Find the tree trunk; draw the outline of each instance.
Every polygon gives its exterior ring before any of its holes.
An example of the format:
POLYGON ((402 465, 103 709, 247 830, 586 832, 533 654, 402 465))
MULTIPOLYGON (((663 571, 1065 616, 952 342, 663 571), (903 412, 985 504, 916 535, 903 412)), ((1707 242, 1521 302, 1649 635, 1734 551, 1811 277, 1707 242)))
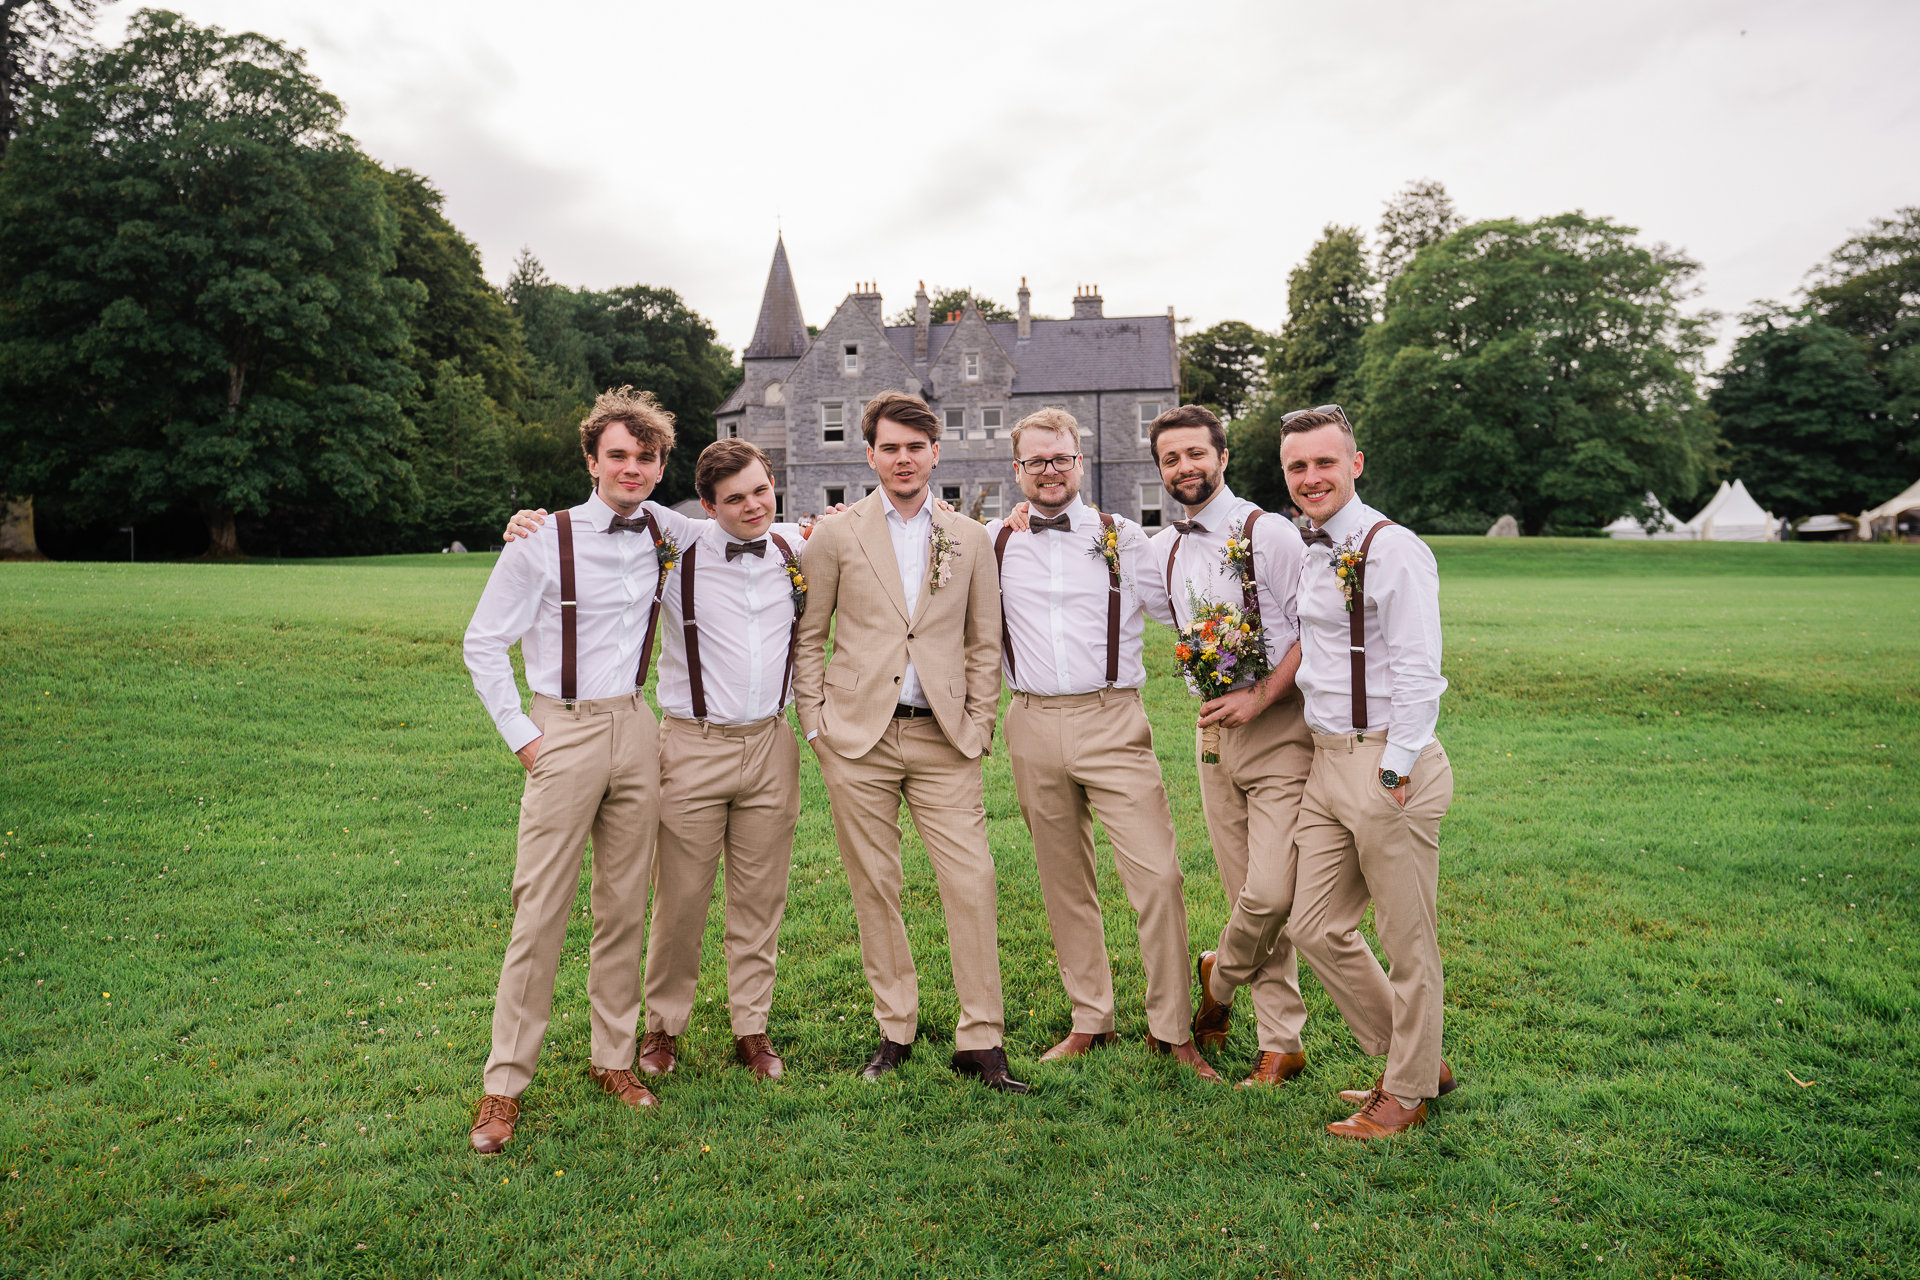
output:
POLYGON ((235 512, 231 509, 225 509, 208 507, 205 511, 210 540, 205 557, 211 559, 236 557, 241 554, 237 539, 235 512))
POLYGON ((0 560, 42 560, 46 558, 38 548, 34 528, 33 501, 32 497, 17 498, 7 495, 0 495, 0 560))

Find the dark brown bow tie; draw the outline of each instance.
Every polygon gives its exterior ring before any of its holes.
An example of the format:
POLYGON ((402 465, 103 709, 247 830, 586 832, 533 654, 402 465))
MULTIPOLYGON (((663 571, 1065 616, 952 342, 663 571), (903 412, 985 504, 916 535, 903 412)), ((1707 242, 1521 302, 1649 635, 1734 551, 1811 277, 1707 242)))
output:
POLYGON ((645 515, 630 517, 615 514, 611 519, 607 530, 609 534, 623 530, 647 532, 648 520, 645 515))
POLYGON ((1196 520, 1174 521, 1174 527, 1181 535, 1202 534, 1206 532, 1205 526, 1196 520))
POLYGON ((763 557, 768 543, 765 538, 745 543, 728 542, 726 546, 726 556, 729 563, 743 554, 748 554, 758 557, 763 557))
POLYGON ((1319 545, 1330 548, 1334 545, 1330 535, 1322 528, 1300 528, 1300 535, 1304 543, 1310 546, 1319 545))
POLYGON ((1030 517, 1030 532, 1038 534, 1051 529, 1066 532, 1071 532, 1071 516, 1064 513, 1053 518, 1030 517))

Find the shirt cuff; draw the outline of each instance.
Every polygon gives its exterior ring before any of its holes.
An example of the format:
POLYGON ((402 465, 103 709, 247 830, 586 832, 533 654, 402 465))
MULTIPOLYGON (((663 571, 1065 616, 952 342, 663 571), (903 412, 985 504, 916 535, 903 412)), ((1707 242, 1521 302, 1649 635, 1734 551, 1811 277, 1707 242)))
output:
POLYGON ((516 752, 543 735, 541 729, 523 712, 511 718, 500 730, 511 752, 516 752))
POLYGON ((816 739, 819 735, 819 731, 815 730, 806 734, 806 741, 810 743, 816 739))
POLYGON ((1383 750, 1380 767, 1384 770, 1391 770, 1401 776, 1408 776, 1420 756, 1421 749, 1408 748, 1388 742, 1383 750))

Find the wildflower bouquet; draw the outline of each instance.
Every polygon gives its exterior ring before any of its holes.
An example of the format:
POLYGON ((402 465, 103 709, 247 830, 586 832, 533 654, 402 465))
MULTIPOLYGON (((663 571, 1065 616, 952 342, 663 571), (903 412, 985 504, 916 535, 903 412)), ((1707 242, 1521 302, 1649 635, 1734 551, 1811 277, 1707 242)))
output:
POLYGON ((930 553, 931 557, 929 591, 935 593, 950 582, 954 571, 954 563, 961 555, 958 546, 945 529, 935 524, 930 540, 930 553))
POLYGON ((681 549, 675 539, 670 535, 663 533, 654 545, 662 582, 670 574, 680 561, 681 549))
MULTIPOLYGON (((1239 684, 1262 679, 1273 670, 1258 617, 1234 606, 1190 597, 1190 622, 1180 630, 1174 653, 1191 692, 1204 700, 1217 698, 1239 684)), ((1201 727, 1201 762, 1219 763, 1219 728, 1218 723, 1201 727)))
POLYGON ((783 568, 790 583, 790 596, 797 616, 804 613, 807 587, 799 555, 789 550, 783 554, 783 568))

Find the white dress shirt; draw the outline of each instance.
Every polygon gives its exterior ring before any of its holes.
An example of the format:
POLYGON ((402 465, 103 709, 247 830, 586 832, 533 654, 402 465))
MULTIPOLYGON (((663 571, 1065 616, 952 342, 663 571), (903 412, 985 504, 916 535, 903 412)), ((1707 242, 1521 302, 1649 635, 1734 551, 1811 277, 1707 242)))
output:
MULTIPOLYGON (((1095 540, 1102 530, 1099 515, 1078 498, 1063 511, 1072 521, 1071 531, 1015 532, 1008 539, 999 573, 1004 614, 1015 663, 1004 675, 1010 688, 1038 696, 1059 696, 1091 692, 1106 686, 1109 573, 1104 560, 1095 554, 1095 540)), ((1158 584, 1158 575, 1145 575, 1144 566, 1152 559, 1147 537, 1137 524, 1115 516, 1120 542, 1121 610, 1117 688, 1138 688, 1144 685, 1142 579, 1158 584)), ((1005 521, 996 519, 987 526, 988 539, 996 542, 1005 521)))
MULTIPOLYGON (((521 643, 527 682, 534 693, 560 698, 561 630, 558 521, 548 520, 531 536, 508 542, 492 571, 464 638, 464 654, 476 691, 510 749, 516 751, 542 734, 524 710, 508 653, 515 641, 521 643)), ((639 657, 659 575, 656 549, 646 531, 606 532, 615 511, 594 492, 582 505, 571 508, 577 602, 576 698, 595 699, 630 693, 635 687, 639 657)), ((664 534, 684 544, 695 523, 650 501, 644 504, 664 534)))
MULTIPOLYGON (((923 578, 927 573, 933 525, 929 492, 923 491, 921 506, 912 518, 902 517, 890 498, 885 503, 885 518, 898 565, 909 618, 913 616, 917 606, 923 578)), ((909 659, 901 680, 898 702, 922 708, 930 707, 913 665, 909 659)))
MULTIPOLYGON (((1376 534, 1364 567, 1363 634, 1366 651, 1368 732, 1385 732, 1387 741, 1380 767, 1407 775, 1425 746, 1434 740, 1440 699, 1448 683, 1441 674, 1442 644, 1437 564, 1429 546, 1406 527, 1394 524, 1376 534)), ((1315 733, 1352 733, 1351 620, 1328 547, 1307 547, 1299 598, 1303 654, 1297 682, 1304 695, 1306 720, 1315 733)), ((1385 517, 1355 496, 1322 526, 1336 545, 1358 550, 1368 530, 1385 517)))
MULTIPOLYGON (((742 554, 730 562, 725 554, 728 543, 737 541, 716 519, 696 522, 694 571, 695 611, 707 722, 734 726, 754 723, 781 712, 790 700, 788 681, 784 683, 794 616, 791 585, 779 548, 765 532, 755 539, 767 542, 762 555, 742 554)), ((683 578, 688 565, 684 557, 667 582, 660 624, 659 675, 654 691, 665 714, 683 719, 695 718, 682 608, 683 578)), ((797 557, 805 543, 798 525, 778 522, 768 531, 782 536, 797 557)))
MULTIPOLYGON (((1224 485, 1205 505, 1187 515, 1205 530, 1182 536, 1175 527, 1164 528, 1152 538, 1140 587, 1142 602, 1150 616, 1165 624, 1184 627, 1192 618, 1189 591, 1202 601, 1242 606, 1243 594, 1238 573, 1226 565, 1226 545, 1229 535, 1238 538, 1256 504, 1238 497, 1224 485), (1167 558, 1175 540, 1180 540, 1169 592, 1166 582, 1167 558)), ((1270 512, 1254 525, 1254 561, 1257 595, 1270 664, 1277 665, 1300 636, 1296 601, 1304 548, 1296 529, 1286 517, 1270 512)))

